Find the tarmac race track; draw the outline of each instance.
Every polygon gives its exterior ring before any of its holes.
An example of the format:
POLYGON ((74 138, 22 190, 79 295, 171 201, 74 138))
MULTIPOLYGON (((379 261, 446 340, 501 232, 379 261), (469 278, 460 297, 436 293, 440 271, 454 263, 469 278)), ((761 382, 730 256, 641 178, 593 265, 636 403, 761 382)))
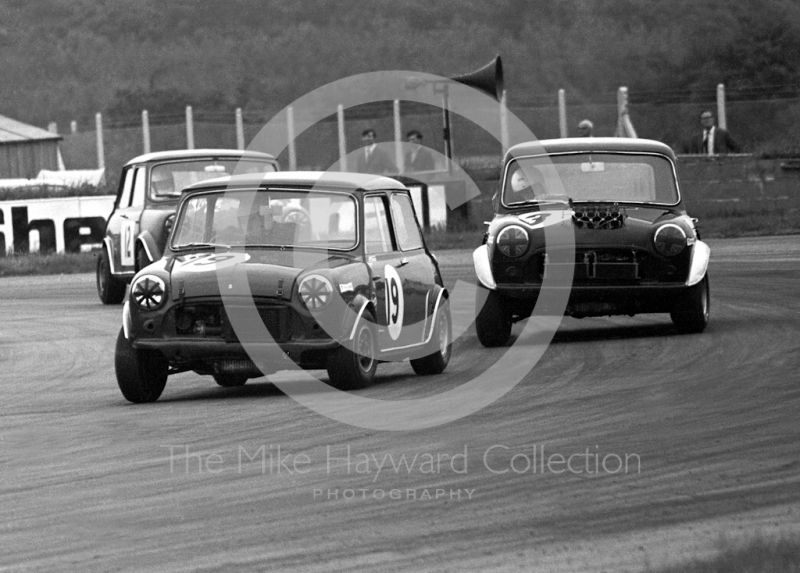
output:
MULTIPOLYGON (((721 539, 735 545, 756 535, 796 535, 800 529, 800 376, 800 236, 711 241, 712 320, 702 335, 678 335, 667 315, 564 320, 542 359, 520 384, 492 405, 461 420, 428 430, 396 432, 366 430, 337 422, 304 408, 262 377, 241 388, 221 389, 210 379, 187 373, 171 378, 160 401, 149 405, 128 405, 116 386, 112 357, 122 309, 99 304, 90 275, 0 279, 0 472, 0 570, 5 571, 492 571, 640 571, 719 550, 721 539)), ((394 401, 415 398, 455 387, 483 371, 508 349, 482 349, 471 328, 455 343, 453 360, 442 377, 416 377, 407 363, 379 366, 379 382, 360 395, 394 401)), ((447 281, 473 281, 469 252, 440 253, 447 281)))

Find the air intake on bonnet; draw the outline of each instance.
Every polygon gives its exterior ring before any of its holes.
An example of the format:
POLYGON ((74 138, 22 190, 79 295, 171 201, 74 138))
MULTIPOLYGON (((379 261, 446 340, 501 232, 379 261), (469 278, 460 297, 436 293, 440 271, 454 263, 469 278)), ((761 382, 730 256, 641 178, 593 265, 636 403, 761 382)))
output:
POLYGON ((618 229, 623 227, 626 216, 624 211, 616 208, 608 209, 601 209, 589 208, 587 209, 575 209, 573 216, 574 223, 577 228, 596 229, 618 229))

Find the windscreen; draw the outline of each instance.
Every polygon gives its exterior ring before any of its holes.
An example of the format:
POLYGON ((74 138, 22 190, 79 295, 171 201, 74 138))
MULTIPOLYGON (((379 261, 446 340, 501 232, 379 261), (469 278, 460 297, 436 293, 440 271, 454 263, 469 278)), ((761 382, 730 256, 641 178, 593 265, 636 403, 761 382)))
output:
POLYGON ((171 244, 176 249, 207 245, 235 247, 246 246, 265 246, 297 247, 348 250, 357 245, 356 202, 352 195, 320 192, 296 191, 272 191, 260 190, 243 192, 223 191, 198 194, 187 199, 180 208, 171 244))
POLYGON ((508 206, 550 199, 571 199, 575 202, 624 202, 674 204, 678 201, 678 194, 671 163, 664 157, 652 155, 597 153, 553 155, 547 157, 523 158, 511 162, 506 172, 503 194, 503 203, 508 206))
POLYGON ((152 198, 157 199, 178 198, 184 188, 198 182, 234 174, 235 169, 237 174, 275 172, 275 164, 266 161, 234 158, 229 159, 173 161, 156 165, 151 169, 150 180, 150 193, 152 198))

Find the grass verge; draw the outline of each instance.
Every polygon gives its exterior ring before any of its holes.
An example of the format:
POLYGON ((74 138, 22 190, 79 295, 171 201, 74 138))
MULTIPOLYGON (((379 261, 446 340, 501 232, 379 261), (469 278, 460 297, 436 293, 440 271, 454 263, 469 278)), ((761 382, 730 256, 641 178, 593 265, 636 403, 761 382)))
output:
POLYGON ((72 274, 94 272, 96 261, 94 252, 87 253, 41 254, 13 255, 0 258, 0 277, 11 276, 72 274))

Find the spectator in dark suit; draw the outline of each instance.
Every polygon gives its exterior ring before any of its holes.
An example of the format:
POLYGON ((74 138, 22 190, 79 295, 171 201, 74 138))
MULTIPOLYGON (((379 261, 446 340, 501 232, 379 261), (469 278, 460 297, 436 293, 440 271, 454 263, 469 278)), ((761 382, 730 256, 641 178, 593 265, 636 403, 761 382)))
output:
POLYGON ((432 155, 426 148, 421 145, 423 137, 419 131, 412 130, 407 133, 407 140, 411 145, 411 150, 405 154, 405 171, 410 172, 429 171, 435 169, 434 160, 432 155))
POLYGON ((714 114, 710 111, 703 111, 700 116, 700 120, 703 131, 695 135, 684 145, 683 152, 691 154, 701 154, 710 156, 740 151, 740 147, 733 139, 727 130, 715 126, 715 119, 714 114))
POLYGON ((394 163, 384 151, 377 147, 376 142, 376 133, 374 129, 370 128, 362 131, 362 140, 365 146, 357 153, 356 164, 356 171, 362 173, 367 173, 383 175, 386 174, 397 174, 397 169, 394 163))

